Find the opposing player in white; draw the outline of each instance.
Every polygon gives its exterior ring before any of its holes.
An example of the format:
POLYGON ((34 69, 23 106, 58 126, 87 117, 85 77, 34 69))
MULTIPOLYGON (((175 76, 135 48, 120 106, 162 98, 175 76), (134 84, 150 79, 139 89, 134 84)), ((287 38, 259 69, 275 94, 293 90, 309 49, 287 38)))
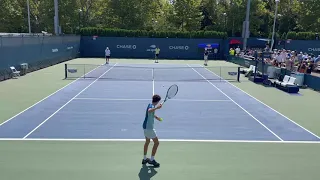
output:
POLYGON ((208 60, 208 58, 209 52, 207 48, 205 48, 204 53, 204 65, 207 66, 208 60))
POLYGON ((109 60, 111 55, 111 52, 107 46, 105 50, 106 64, 109 64, 109 60))

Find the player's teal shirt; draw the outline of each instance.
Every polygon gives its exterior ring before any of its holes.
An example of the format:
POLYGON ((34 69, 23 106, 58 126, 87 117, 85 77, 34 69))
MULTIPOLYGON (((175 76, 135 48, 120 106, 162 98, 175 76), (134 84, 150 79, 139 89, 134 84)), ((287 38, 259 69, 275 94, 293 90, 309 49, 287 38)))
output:
POLYGON ((149 105, 148 103, 148 106, 146 110, 146 113, 145 118, 143 124, 143 129, 154 129, 154 116, 155 112, 148 112, 148 109, 151 108, 155 108, 155 106, 154 105, 150 103, 149 105))

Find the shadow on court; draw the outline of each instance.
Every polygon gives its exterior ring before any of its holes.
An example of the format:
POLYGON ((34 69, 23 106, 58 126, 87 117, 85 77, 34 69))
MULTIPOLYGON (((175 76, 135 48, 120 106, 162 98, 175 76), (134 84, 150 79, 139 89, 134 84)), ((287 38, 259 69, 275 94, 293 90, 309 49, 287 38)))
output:
POLYGON ((143 165, 138 175, 140 179, 141 180, 149 180, 158 173, 155 169, 155 168, 151 166, 143 165))

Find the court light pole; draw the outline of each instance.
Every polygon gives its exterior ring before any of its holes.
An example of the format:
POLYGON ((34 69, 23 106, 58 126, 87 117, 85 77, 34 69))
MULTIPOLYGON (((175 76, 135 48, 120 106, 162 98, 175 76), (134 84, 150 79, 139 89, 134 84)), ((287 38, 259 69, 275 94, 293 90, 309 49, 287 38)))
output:
POLYGON ((271 43, 270 51, 272 51, 274 44, 275 29, 276 21, 277 17, 278 3, 281 1, 279 0, 275 0, 276 4, 275 13, 274 18, 273 29, 271 43))
POLYGON ((31 26, 30 13, 30 5, 29 0, 27 0, 27 4, 28 16, 28 24, 29 34, 31 34, 31 26))
POLYGON ((58 13, 59 15, 58 10, 58 0, 54 0, 54 9, 55 13, 54 20, 54 27, 55 35, 59 35, 59 17, 58 13))
POLYGON ((227 13, 223 13, 224 19, 225 32, 227 32, 227 13))
POLYGON ((78 10, 79 18, 79 25, 78 23, 79 28, 78 28, 80 32, 81 26, 81 18, 82 10, 80 9, 78 10))
POLYGON ((156 26, 158 22, 158 21, 153 18, 152 19, 152 25, 153 31, 156 31, 156 26))
POLYGON ((251 0, 247 0, 247 5, 246 18, 243 25, 243 39, 244 37, 243 44, 243 49, 246 50, 247 44, 247 38, 249 38, 250 31, 249 30, 249 26, 250 10, 251 0))

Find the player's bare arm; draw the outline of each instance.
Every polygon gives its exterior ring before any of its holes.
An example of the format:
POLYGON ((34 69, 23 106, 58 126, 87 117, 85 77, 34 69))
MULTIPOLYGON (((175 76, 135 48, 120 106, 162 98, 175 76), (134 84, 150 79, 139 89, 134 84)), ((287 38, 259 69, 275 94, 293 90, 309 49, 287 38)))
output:
POLYGON ((161 108, 162 106, 160 103, 157 107, 153 108, 150 108, 149 107, 148 112, 152 112, 156 111, 156 110, 161 108))

